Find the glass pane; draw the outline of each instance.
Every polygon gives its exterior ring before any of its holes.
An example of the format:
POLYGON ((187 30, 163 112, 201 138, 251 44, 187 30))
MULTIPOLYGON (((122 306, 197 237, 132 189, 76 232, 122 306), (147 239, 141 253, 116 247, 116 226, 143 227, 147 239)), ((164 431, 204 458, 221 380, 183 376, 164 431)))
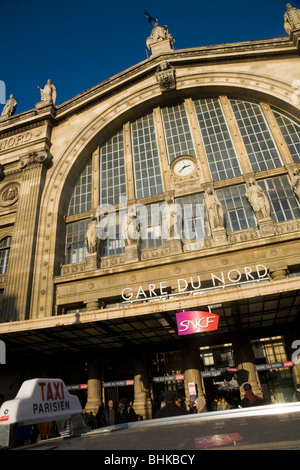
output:
POLYGON ((285 116, 274 111, 274 115, 276 119, 290 152, 293 159, 295 163, 300 163, 300 126, 285 116))
POLYGON ((152 113, 135 121, 131 125, 131 131, 133 158, 133 166, 135 174, 135 182, 136 198, 143 198, 157 194, 163 193, 163 188, 161 174, 161 170, 159 158, 157 142, 152 113))
POLYGON ((178 156, 185 155, 189 155, 196 156, 194 145, 184 104, 182 104, 175 106, 163 107, 161 111, 165 134, 169 163, 178 156))
POLYGON ((246 229, 256 227, 256 221, 249 203, 245 195, 246 191, 246 185, 242 184, 240 185, 231 187, 223 189, 216 190, 215 192, 222 205, 225 214, 226 228, 228 232, 246 229))
POLYGON ((267 125, 262 112, 258 104, 235 100, 230 100, 231 105, 243 140, 250 163, 254 172, 258 172, 274 168, 283 166, 282 162, 277 149, 267 125))
POLYGON ((258 181, 258 183, 266 193, 268 195, 271 205, 271 216, 274 222, 282 222, 298 218, 300 218, 300 209, 299 204, 295 196, 289 180, 287 176, 281 176, 258 181))
POLYGON ((221 106, 218 99, 201 99, 194 101, 195 108, 201 133, 203 138, 204 148, 206 153, 211 175, 213 180, 221 180, 231 178, 235 176, 239 176, 241 173, 237 156, 229 132, 221 106))
POLYGON ((90 160, 83 170, 76 183, 71 198, 68 211, 68 215, 72 215, 87 211, 91 209, 91 204, 92 182, 92 161, 90 160))
POLYGON ((123 131, 120 131, 107 141, 104 145, 100 147, 100 204, 118 204, 121 198, 126 199, 125 167, 123 141, 123 131))

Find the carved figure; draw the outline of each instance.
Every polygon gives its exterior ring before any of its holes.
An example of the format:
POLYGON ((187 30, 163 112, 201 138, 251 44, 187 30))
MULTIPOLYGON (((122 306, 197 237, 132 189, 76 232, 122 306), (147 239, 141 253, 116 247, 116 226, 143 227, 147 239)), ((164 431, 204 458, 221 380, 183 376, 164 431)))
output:
POLYGON ((156 72, 156 76, 157 82, 158 82, 162 92, 170 90, 175 88, 176 84, 175 83, 175 71, 174 69, 168 62, 164 61, 157 68, 156 72))
POLYGON ((286 6, 286 12, 284 15, 284 28, 288 35, 290 35, 291 31, 295 30, 296 29, 300 29, 300 10, 293 7, 289 2, 286 6))
POLYGON ((250 204, 254 211, 257 216, 265 218, 270 217, 270 204, 268 199, 262 188, 259 186, 253 178, 249 178, 249 186, 246 192, 246 196, 250 204))
POLYGON ((125 218, 124 219, 122 229, 122 235, 126 246, 133 246, 137 245, 140 238, 140 234, 139 233, 140 229, 139 222, 136 212, 136 208, 132 205, 128 210, 128 211, 125 218))
POLYGON ((56 101, 56 96, 57 96, 55 87, 52 83, 50 79, 48 79, 46 84, 42 90, 38 85, 38 89, 40 90, 41 97, 41 101, 46 102, 50 104, 50 103, 54 105, 56 101))
POLYGON ((18 190, 17 186, 11 186, 3 193, 2 197, 3 201, 11 201, 17 198, 18 196, 18 190))
POLYGON ((205 198, 204 202, 207 214, 211 229, 224 228, 225 226, 224 210, 219 200, 215 194, 212 188, 208 188, 206 191, 205 198))
POLYGON ((89 254, 97 252, 98 246, 98 242, 97 225, 98 223, 96 218, 93 214, 91 217, 91 222, 89 223, 87 231, 85 237, 85 245, 87 250, 89 254))
POLYGON ((300 172, 299 168, 294 168, 293 171, 293 176, 291 177, 292 185, 294 189, 296 194, 300 201, 300 172))
POLYGON ((163 232, 163 237, 167 239, 180 239, 181 237, 182 220, 181 213, 181 209, 179 205, 174 203, 174 199, 171 197, 166 197, 165 202, 162 218, 163 232))
POLYGON ((149 49, 151 48, 150 46, 154 43, 165 40, 165 39, 169 39, 171 47, 173 48, 174 46, 175 41, 168 31, 168 27, 166 25, 160 26, 159 26, 158 22, 155 22, 154 27, 149 38, 147 39, 146 44, 149 49))
POLYGON ((16 110, 17 105, 17 101, 15 99, 13 94, 11 94, 4 107, 2 111, 2 112, 1 116, 5 117, 9 117, 13 116, 16 110))

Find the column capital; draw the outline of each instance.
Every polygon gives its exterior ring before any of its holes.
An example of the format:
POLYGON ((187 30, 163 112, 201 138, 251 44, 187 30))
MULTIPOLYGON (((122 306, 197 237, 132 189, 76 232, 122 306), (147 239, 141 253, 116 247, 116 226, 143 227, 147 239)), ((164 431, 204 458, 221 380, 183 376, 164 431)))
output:
POLYGON ((20 169, 25 169, 31 167, 36 167, 41 165, 47 167, 49 167, 52 160, 52 156, 48 150, 39 150, 41 151, 37 151, 26 154, 28 155, 21 156, 19 160, 20 164, 20 169))

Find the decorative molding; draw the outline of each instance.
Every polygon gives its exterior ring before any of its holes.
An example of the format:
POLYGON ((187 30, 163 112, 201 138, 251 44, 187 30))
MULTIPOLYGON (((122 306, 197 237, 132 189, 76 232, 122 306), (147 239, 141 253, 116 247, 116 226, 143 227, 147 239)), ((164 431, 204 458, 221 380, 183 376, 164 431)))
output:
POLYGON ((161 258, 169 255, 169 247, 164 245, 160 246, 155 248, 143 250, 141 250, 141 261, 154 259, 158 258, 161 258))
POLYGON ((20 160, 20 168, 23 169, 31 167, 35 167, 41 165, 41 164, 46 166, 47 167, 49 166, 52 159, 51 155, 48 151, 44 150, 43 151, 35 152, 30 153, 24 156, 20 157, 19 162, 20 160))
POLYGON ((109 257, 103 258, 101 260, 101 268, 104 269, 122 265, 125 265, 126 261, 126 256, 125 254, 122 254, 113 256, 109 257))
POLYGON ((0 205, 1 207, 5 207, 10 206, 14 204, 18 201, 19 195, 20 184, 15 182, 14 182, 6 184, 1 190, 0 195, 0 205))
POLYGON ((158 83, 160 87, 162 93, 177 89, 176 88, 176 76, 174 67, 172 67, 170 63, 166 61, 164 61, 157 67, 155 75, 158 83))

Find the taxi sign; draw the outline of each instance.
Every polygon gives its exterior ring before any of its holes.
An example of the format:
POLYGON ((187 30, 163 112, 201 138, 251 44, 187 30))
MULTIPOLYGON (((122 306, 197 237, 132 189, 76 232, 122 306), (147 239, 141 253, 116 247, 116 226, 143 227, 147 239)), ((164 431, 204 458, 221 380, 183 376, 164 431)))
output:
POLYGON ((66 420, 74 415, 82 413, 82 409, 78 397, 69 393, 64 383, 61 379, 47 379, 43 378, 39 379, 26 380, 22 385, 15 399, 4 402, 0 409, 0 426, 3 425, 18 423, 20 425, 34 424, 58 420, 66 420))

